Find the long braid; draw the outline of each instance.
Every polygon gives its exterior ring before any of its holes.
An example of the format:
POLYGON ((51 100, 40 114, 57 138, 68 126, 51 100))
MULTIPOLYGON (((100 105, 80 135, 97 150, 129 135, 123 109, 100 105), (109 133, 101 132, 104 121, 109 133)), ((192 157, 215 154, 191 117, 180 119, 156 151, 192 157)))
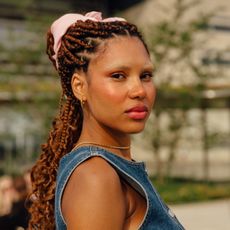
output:
POLYGON ((47 142, 42 145, 42 151, 38 160, 32 169, 31 177, 32 183, 32 189, 31 204, 29 208, 31 216, 29 224, 29 229, 42 229, 51 230, 55 229, 54 212, 54 197, 56 182, 57 169, 59 165, 60 158, 70 151, 79 138, 81 133, 83 118, 83 113, 79 101, 73 94, 71 86, 71 80, 73 73, 77 70, 82 70, 86 72, 91 58, 97 51, 99 45, 105 40, 115 36, 136 36, 145 44, 135 25, 120 21, 103 23, 104 22, 95 22, 89 20, 85 22, 79 21, 71 26, 62 38, 61 46, 58 53, 58 70, 55 61, 53 58, 54 50, 53 51, 54 40, 52 34, 48 31, 47 42, 47 54, 57 70, 61 80, 64 101, 60 108, 60 114, 54 119, 50 133, 47 142))

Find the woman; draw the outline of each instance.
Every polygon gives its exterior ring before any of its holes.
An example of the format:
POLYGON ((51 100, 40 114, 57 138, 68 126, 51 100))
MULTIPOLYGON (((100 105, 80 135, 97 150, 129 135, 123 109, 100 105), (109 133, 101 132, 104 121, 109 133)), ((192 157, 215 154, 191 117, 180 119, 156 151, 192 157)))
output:
POLYGON ((160 199, 148 179, 143 162, 133 162, 130 150, 130 135, 141 132, 150 113, 155 97, 156 92, 152 80, 153 69, 148 50, 140 34, 135 26, 120 18, 112 18, 102 19, 100 12, 90 12, 85 15, 73 14, 64 15, 53 23, 48 34, 47 52, 59 74, 63 91, 60 114, 54 121, 47 143, 43 146, 40 158, 32 170, 33 203, 30 209, 31 217, 29 229, 65 229, 90 230, 157 229, 184 229, 160 199))

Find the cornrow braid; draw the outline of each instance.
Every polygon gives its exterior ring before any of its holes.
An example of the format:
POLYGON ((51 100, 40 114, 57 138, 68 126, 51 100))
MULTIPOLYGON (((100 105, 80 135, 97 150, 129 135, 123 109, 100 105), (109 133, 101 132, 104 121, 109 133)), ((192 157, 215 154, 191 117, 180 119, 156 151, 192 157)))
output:
POLYGON ((69 28, 66 35, 62 39, 62 43, 58 55, 59 75, 60 75, 65 85, 67 91, 64 93, 70 97, 72 93, 71 84, 71 78, 73 73, 75 69, 80 69, 87 73, 87 70, 90 59, 89 57, 97 51, 100 44, 104 40, 114 37, 114 35, 119 36, 125 36, 129 35, 131 36, 135 36, 141 39, 147 50, 147 48, 143 40, 141 34, 137 30, 136 26, 123 21, 119 21, 107 23, 100 22, 100 23, 89 20, 85 22, 80 21, 75 24, 69 28))
POLYGON ((143 43, 147 51, 148 50, 136 26, 124 21, 104 22, 95 22, 88 19, 86 22, 78 21, 74 24, 70 26, 65 34, 62 38, 61 45, 58 52, 58 69, 56 66, 56 61, 53 57, 54 53, 53 47, 54 43, 54 38, 49 30, 47 34, 47 53, 50 59, 57 70, 60 77, 62 89, 63 91, 59 115, 54 120, 52 124, 52 129, 49 134, 47 142, 42 145, 42 151, 38 160, 32 169, 31 175, 32 187, 32 197, 29 209, 31 216, 29 224, 29 229, 42 229, 51 230, 55 229, 54 210, 54 199, 56 178, 57 170, 61 157, 70 152, 74 145, 80 137, 83 119, 83 112, 79 102, 72 92, 71 81, 72 76, 76 70, 87 72, 89 63, 93 55, 97 53, 99 47, 103 41, 116 36, 134 36, 139 38, 143 43))

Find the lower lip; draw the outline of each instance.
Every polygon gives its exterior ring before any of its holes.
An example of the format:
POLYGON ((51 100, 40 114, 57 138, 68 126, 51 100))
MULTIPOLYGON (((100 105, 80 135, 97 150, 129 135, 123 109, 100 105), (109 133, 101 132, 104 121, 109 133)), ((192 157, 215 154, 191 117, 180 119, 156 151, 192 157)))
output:
POLYGON ((148 111, 143 111, 141 112, 127 112, 128 117, 135 120, 142 120, 146 118, 148 113, 146 112, 148 111))

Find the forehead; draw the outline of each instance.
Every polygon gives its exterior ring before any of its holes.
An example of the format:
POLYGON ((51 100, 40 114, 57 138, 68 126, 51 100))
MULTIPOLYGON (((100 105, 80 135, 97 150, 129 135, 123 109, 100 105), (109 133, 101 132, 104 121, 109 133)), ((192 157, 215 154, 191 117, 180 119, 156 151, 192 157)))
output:
POLYGON ((151 65, 151 61, 148 53, 144 45, 140 39, 136 37, 126 36, 118 36, 110 39, 106 40, 99 46, 97 54, 95 57, 91 59, 89 67, 91 66, 91 67, 101 65, 109 66, 115 64, 123 64, 138 65, 136 64, 145 65, 151 65))

